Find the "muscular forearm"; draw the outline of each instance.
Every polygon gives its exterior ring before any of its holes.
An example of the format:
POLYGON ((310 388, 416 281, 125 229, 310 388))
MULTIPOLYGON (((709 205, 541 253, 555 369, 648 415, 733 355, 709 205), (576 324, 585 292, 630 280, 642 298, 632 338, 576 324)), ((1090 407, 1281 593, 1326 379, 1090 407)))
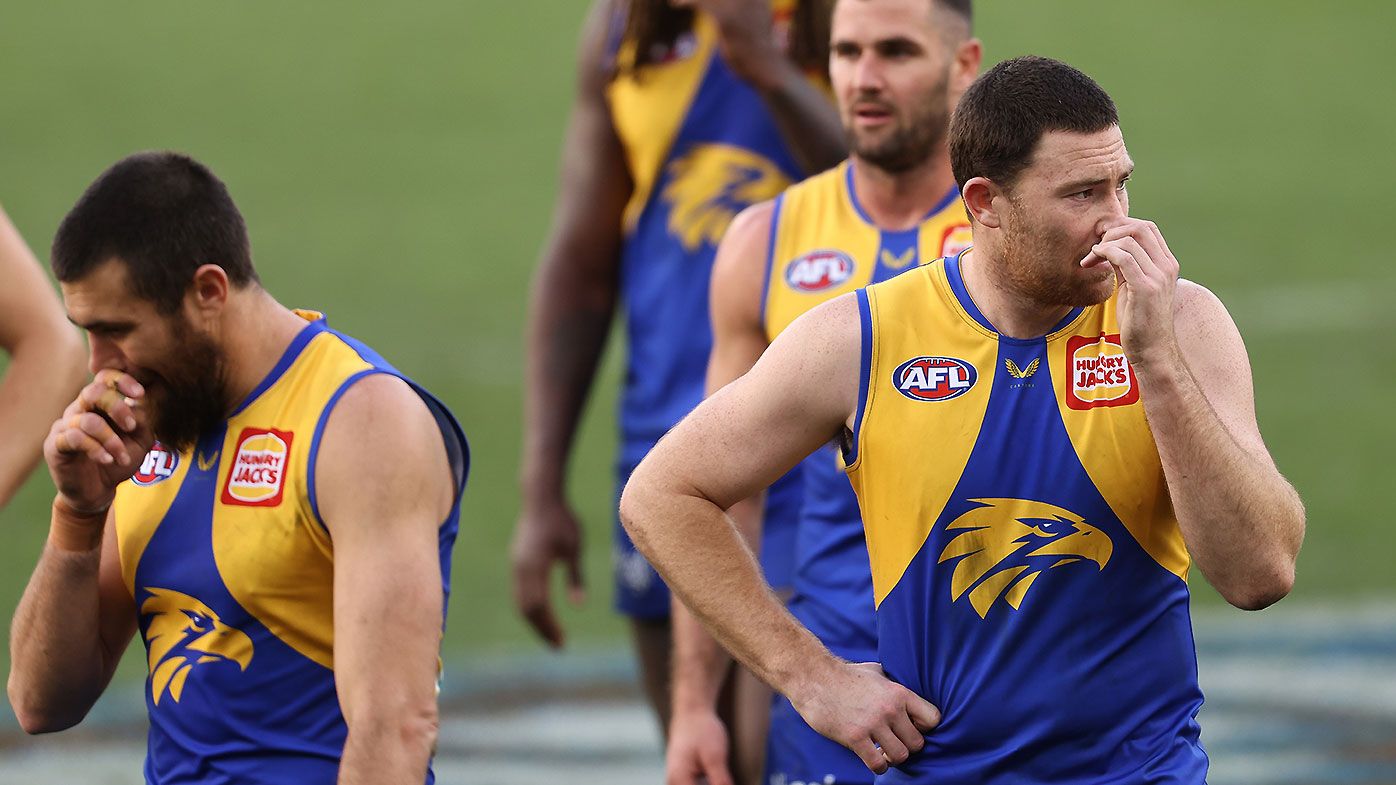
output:
POLYGON ((81 339, 66 325, 58 322, 52 329, 36 332, 13 349, 8 368, 0 384, 0 485, 0 508, 4 507, 31 472, 41 455, 43 441, 51 423, 62 413, 64 407, 82 385, 84 375, 81 339))
POLYGON ((752 79, 776 122, 782 138, 806 173, 811 175, 825 170, 837 164, 847 155, 843 130, 836 111, 827 96, 812 83, 790 62, 782 59, 778 65, 767 69, 768 76, 752 79))
POLYGON ((834 663, 834 658, 820 642, 791 616, 763 580, 753 554, 744 546, 734 524, 712 501, 662 488, 663 467, 642 465, 626 490, 621 503, 621 518, 637 547, 653 563, 673 591, 725 649, 749 668, 758 678, 787 695, 799 689, 811 675, 834 663))
POLYGON ((110 673, 100 643, 98 578, 100 546, 84 553, 64 550, 48 544, 16 610, 11 630, 11 668, 8 684, 9 700, 25 731, 32 733, 60 730, 77 724, 97 699, 110 673))
POLYGON ((437 719, 434 711, 429 715, 393 722, 386 718, 378 718, 368 722, 351 723, 340 765, 338 785, 382 785, 425 782, 430 758, 435 745, 437 730, 437 719))
POLYGON ((1303 537, 1304 513, 1299 497, 1265 454, 1243 448, 1215 412, 1180 356, 1175 354, 1166 360, 1138 369, 1148 420, 1159 450, 1172 502, 1189 552, 1209 580, 1227 600, 1242 608, 1260 608, 1279 600, 1292 586, 1295 560, 1303 537))
POLYGON ((525 410, 526 429, 521 480, 527 492, 562 493, 566 462, 581 413, 607 339, 615 307, 614 282, 590 280, 568 271, 563 264, 545 264, 539 274, 531 307, 525 410))

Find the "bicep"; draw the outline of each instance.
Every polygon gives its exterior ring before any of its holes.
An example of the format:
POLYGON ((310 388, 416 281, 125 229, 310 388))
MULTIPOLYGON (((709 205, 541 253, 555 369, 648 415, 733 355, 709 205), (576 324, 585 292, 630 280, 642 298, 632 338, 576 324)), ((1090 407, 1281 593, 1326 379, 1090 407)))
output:
POLYGON ((558 192, 544 263, 567 264, 604 273, 612 271, 618 264, 623 214, 633 188, 622 146, 613 124, 605 96, 606 76, 606 41, 609 24, 609 1, 597 0, 584 29, 578 57, 578 77, 574 101, 565 127, 558 192))
POLYGON ((353 707, 395 699, 384 691, 405 690, 408 697, 424 700, 433 686, 443 618, 444 592, 439 557, 438 528, 454 506, 454 484, 442 434, 422 399, 399 378, 375 374, 353 384, 328 418, 320 446, 315 478, 322 516, 333 541, 335 566, 334 599, 335 671, 347 716, 353 707))
POLYGON ((680 493, 705 498, 724 509, 766 488, 805 457, 838 435, 850 420, 857 401, 860 331, 856 303, 850 294, 825 304, 802 316, 778 337, 749 373, 715 393, 661 441, 642 468, 651 480, 680 493))
POLYGON ((707 393, 711 394, 749 371, 767 348, 768 343, 762 319, 762 298, 766 273, 768 245, 772 215, 772 202, 763 202, 747 209, 737 216, 719 245, 712 274, 709 299, 714 341, 707 372, 707 393))
POLYGON ((1175 314, 1175 329, 1180 349, 1191 374, 1218 418, 1239 445, 1248 452, 1269 457, 1260 434, 1255 412, 1252 374, 1247 351, 1238 329, 1223 304, 1207 289, 1197 284, 1184 280, 1179 282, 1179 304, 1175 314))

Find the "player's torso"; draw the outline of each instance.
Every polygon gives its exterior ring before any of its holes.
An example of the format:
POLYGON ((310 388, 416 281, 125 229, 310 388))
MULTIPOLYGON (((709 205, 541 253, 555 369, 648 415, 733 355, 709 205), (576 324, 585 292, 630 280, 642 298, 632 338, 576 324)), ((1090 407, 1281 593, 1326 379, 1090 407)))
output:
POLYGON ((1201 782, 1207 769, 1194 717, 1200 703, 1185 581, 1189 564, 1132 370, 1121 348, 1114 301, 1072 312, 1045 339, 1019 340, 998 336, 964 290, 955 258, 859 293, 864 318, 866 387, 849 474, 862 507, 872 568, 881 660, 888 673, 941 707, 944 717, 922 753, 878 781, 891 783, 1012 781, 1050 782, 1201 782))
MULTIPOLYGON (((691 33, 681 36, 671 51, 655 63, 633 71, 627 67, 633 46, 620 45, 618 71, 606 90, 612 119, 624 151, 634 189, 625 211, 621 279, 627 326, 629 361, 621 414, 624 441, 645 450, 701 399, 704 371, 711 344, 707 291, 716 246, 736 213, 757 202, 772 198, 802 174, 759 94, 730 70, 719 55, 716 28, 709 17, 699 13, 691 33)), ((777 25, 788 24, 794 2, 777 0, 777 25)))
MULTIPOLYGON (((854 163, 846 163, 791 187, 776 199, 763 298, 763 322, 770 341, 803 313, 830 299, 887 279, 967 246, 969 237, 968 221, 953 186, 917 227, 902 231, 886 231, 874 224, 861 207, 853 181, 854 163)), ((846 476, 838 449, 830 444, 809 457, 801 467, 805 480, 804 504, 797 533, 795 596, 790 605, 796 616, 840 656, 862 660, 875 659, 876 649, 870 572, 857 501, 846 476)))
MULTIPOLYGON (((219 430, 204 435, 193 450, 180 454, 154 449, 132 481, 120 486, 115 506, 118 545, 125 582, 134 599, 148 659, 147 704, 152 722, 146 776, 153 783, 195 782, 334 783, 345 735, 333 674, 333 546, 319 515, 312 481, 319 439, 328 411, 347 384, 367 373, 386 372, 317 321, 302 331, 273 372, 219 430)), ((456 522, 455 513, 443 525, 442 565, 447 571, 456 522)))

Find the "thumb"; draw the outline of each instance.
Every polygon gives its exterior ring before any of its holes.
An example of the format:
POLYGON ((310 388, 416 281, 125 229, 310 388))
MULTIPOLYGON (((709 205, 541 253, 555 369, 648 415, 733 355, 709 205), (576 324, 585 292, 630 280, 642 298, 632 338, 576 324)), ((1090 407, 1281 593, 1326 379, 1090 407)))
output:
POLYGON ((905 707, 908 715, 919 730, 924 733, 929 732, 939 725, 941 718, 941 713, 937 707, 912 691, 907 690, 905 707))
POLYGON ((581 557, 579 552, 573 551, 566 559, 566 576, 569 600, 575 605, 581 605, 585 600, 585 589, 581 563, 581 557))

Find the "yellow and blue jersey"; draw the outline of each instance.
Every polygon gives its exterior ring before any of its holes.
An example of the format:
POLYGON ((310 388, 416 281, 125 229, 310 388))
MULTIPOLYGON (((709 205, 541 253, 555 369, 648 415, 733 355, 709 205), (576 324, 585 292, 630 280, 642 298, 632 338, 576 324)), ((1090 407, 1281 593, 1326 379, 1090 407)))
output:
POLYGON ((1190 564, 1117 320, 1117 299, 1072 311, 1043 338, 1024 340, 999 335, 969 297, 960 274, 961 255, 858 292, 863 334, 862 383, 847 471, 860 501, 872 571, 880 660, 888 675, 940 707, 944 717, 921 752, 877 780, 881 783, 1196 783, 1205 781, 1207 763, 1195 717, 1201 705, 1186 579, 1190 564))
MULTIPOLYGON (((624 13, 617 15, 613 39, 614 76, 607 85, 606 98, 634 188, 624 212, 620 276, 627 344, 627 364, 618 416, 621 431, 619 485, 660 438, 702 400, 712 339, 708 292, 716 248, 732 219, 747 206, 772 198, 803 174, 759 93, 730 70, 718 52, 718 31, 711 17, 698 12, 691 31, 679 37, 669 52, 641 68, 632 68, 635 45, 619 36, 624 13)), ((628 615, 645 618, 668 616, 669 598, 663 584, 616 523, 617 605, 628 615)), ((762 563, 773 586, 789 586, 789 560, 798 492, 794 476, 774 486, 767 502, 769 526, 763 540, 762 563)), ((778 25, 789 22, 795 0, 775 0, 773 10, 778 25)))
MULTIPOLYGON (((801 314, 835 297, 887 279, 964 248, 969 242, 969 220, 953 185, 917 226, 898 232, 879 228, 862 209, 854 184, 854 162, 848 162, 798 184, 777 196, 772 212, 762 316, 768 340, 773 339, 801 314)), ((874 661, 877 657, 872 582, 857 499, 844 472, 838 448, 831 444, 802 462, 803 502, 796 530, 793 594, 789 604, 791 612, 837 655, 851 661, 874 661)), ((768 744, 768 780, 823 782, 828 777, 839 783, 871 782, 873 776, 857 756, 809 728, 784 698, 777 698, 768 744)))
POLYGON ((458 529, 459 497, 468 469, 468 447, 457 423, 443 404, 404 377, 369 348, 330 329, 319 314, 299 312, 308 321, 269 374, 217 430, 203 435, 192 450, 177 454, 156 445, 132 480, 119 486, 114 506, 117 544, 124 582, 134 601, 148 662, 146 699, 150 722, 145 778, 155 784, 245 782, 300 784, 335 782, 347 730, 335 690, 333 620, 333 543, 320 515, 314 478, 320 440, 330 413, 348 387, 368 375, 387 373, 411 383, 438 421, 457 485, 455 505, 439 530, 442 589, 449 596, 450 554, 458 529))

